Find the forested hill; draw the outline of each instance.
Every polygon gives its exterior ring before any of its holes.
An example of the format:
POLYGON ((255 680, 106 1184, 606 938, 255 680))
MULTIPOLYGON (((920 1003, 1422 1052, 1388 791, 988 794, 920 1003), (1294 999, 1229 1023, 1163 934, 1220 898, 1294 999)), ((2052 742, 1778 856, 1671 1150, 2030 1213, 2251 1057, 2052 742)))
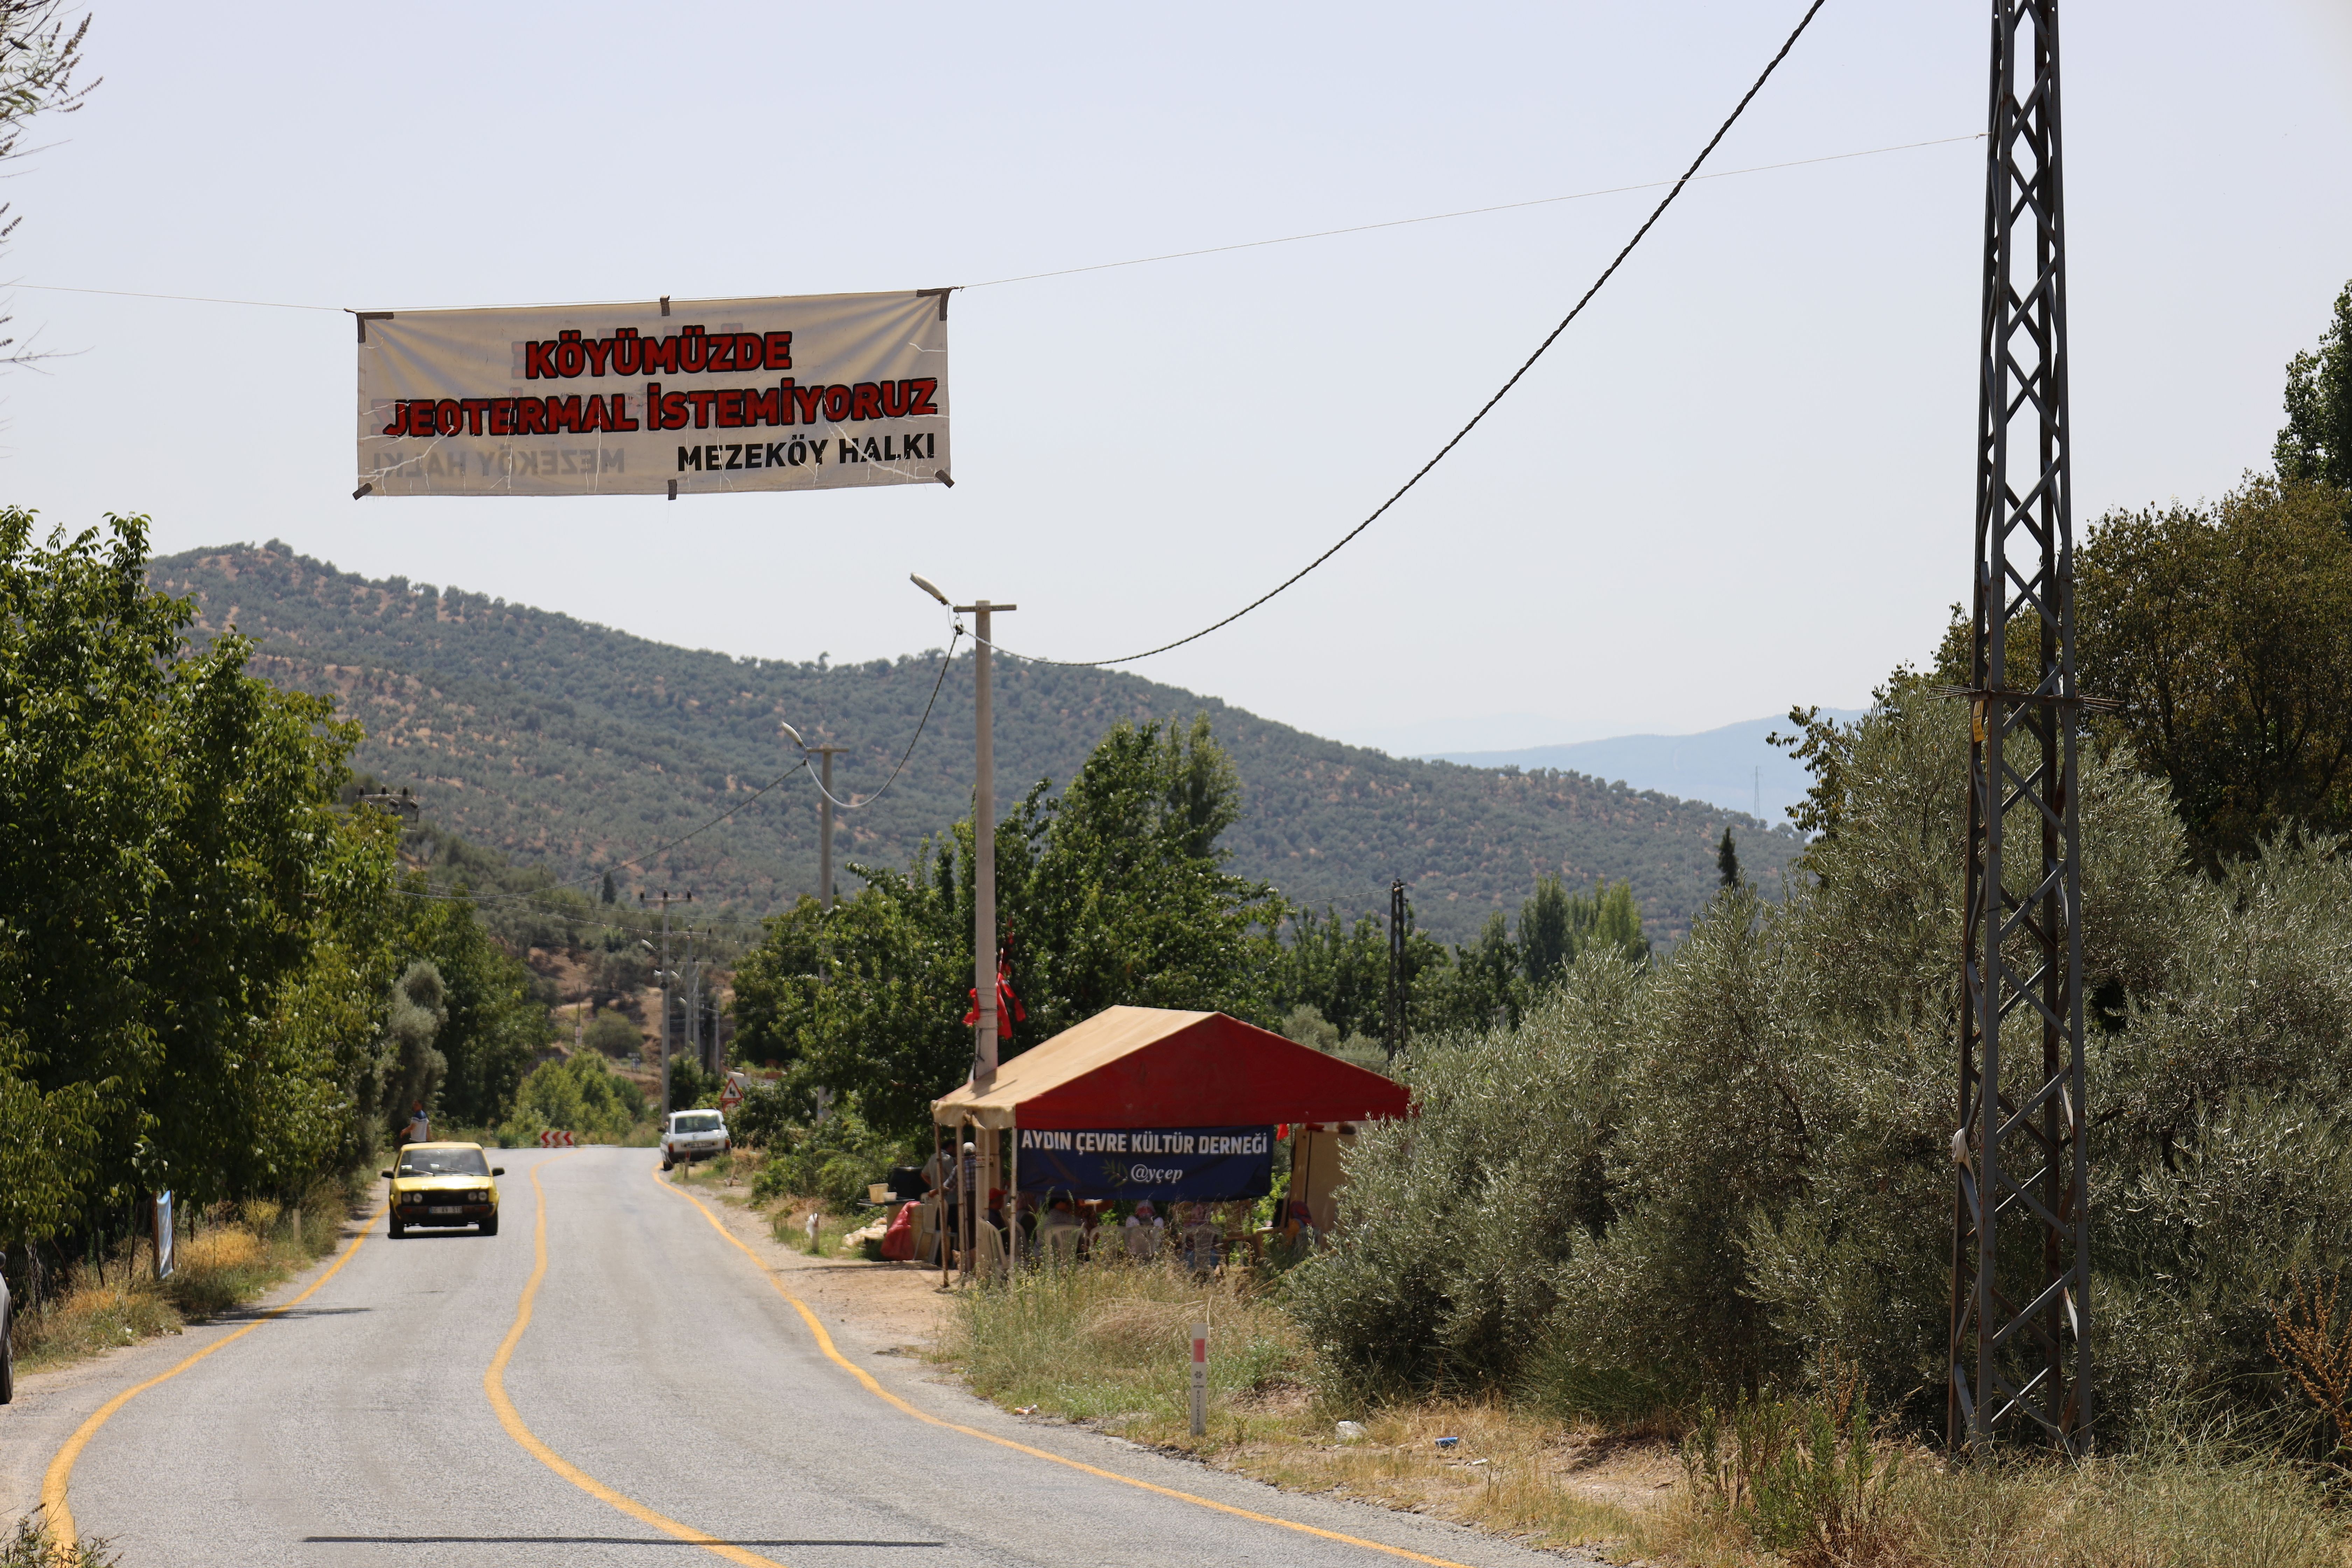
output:
MULTIPOLYGON (((836 759, 835 795, 874 790, 914 733, 938 670, 938 652, 851 666, 761 661, 665 646, 559 615, 447 588, 347 574, 275 543, 196 551, 154 562, 155 584, 197 601, 204 635, 232 626, 261 644, 256 668, 282 685, 333 694, 368 732, 356 765, 423 795, 430 816, 472 839, 571 877, 637 857, 738 804, 794 760, 777 726, 789 720, 809 742, 853 748, 836 759)), ((1294 901, 1350 912, 1385 909, 1391 877, 1412 884, 1418 923, 1443 940, 1468 940, 1491 909, 1516 909, 1540 874, 1630 879, 1654 940, 1676 941, 1717 884, 1716 843, 1728 822, 1749 875, 1771 889, 1799 841, 1738 814, 1570 774, 1403 760, 1322 740, 1218 701, 1127 674, 999 661, 996 706, 999 809, 1042 776, 1063 783, 1114 722, 1208 715, 1244 779, 1245 816, 1226 837, 1235 871, 1273 882, 1294 901)), ((816 794, 797 778, 683 846, 617 875, 622 893, 667 886, 763 914, 815 888, 816 794)), ((928 731, 896 784, 868 809, 843 814, 837 859, 905 865, 918 843, 970 810, 971 682, 967 657, 950 671, 928 731)))

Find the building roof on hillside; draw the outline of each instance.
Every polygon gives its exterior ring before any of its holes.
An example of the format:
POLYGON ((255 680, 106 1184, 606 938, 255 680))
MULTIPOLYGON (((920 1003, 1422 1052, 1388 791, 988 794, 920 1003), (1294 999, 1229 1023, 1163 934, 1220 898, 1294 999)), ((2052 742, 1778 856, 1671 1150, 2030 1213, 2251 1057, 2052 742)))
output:
POLYGON ((967 1084, 934 1102, 935 1121, 950 1126, 970 1119, 986 1126, 1049 1129, 1239 1126, 1288 1122, 1335 1123, 1402 1117, 1409 1111, 1409 1091, 1393 1080, 1223 1014, 1116 1005, 1006 1061, 984 1093, 967 1084))

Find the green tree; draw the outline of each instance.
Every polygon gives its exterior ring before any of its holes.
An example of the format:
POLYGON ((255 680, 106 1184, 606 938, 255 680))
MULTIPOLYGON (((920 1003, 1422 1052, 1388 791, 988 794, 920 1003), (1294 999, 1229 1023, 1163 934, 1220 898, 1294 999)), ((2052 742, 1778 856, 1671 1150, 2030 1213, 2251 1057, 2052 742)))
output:
MULTIPOLYGON (((996 830, 998 905, 1007 970, 1027 1017, 1010 1023, 1006 1058, 1114 1004, 1223 1010, 1255 1018, 1268 1016, 1265 930, 1281 912, 1269 889, 1223 871, 1217 838, 1240 816, 1239 784, 1205 722, 1113 726, 1059 797, 1042 781, 996 830)), ((736 1007, 742 1054, 787 1065, 801 1092, 824 1087, 849 1097, 863 1123, 887 1136, 921 1126, 929 1103, 967 1073, 971 1054, 972 826, 967 818, 944 839, 925 843, 908 874, 854 865, 869 885, 826 913, 810 898, 769 923, 765 939, 736 971, 736 1007)))
POLYGON ((406 1121, 413 1107, 421 1107, 429 1114, 437 1114, 441 1087, 449 1064, 433 1042, 448 1017, 441 975, 431 961, 413 962, 392 987, 385 1005, 383 1030, 385 1056, 379 1118, 389 1127, 406 1121))
POLYGON ((1455 988, 1460 1005, 1452 1021, 1458 1026, 1476 1030, 1501 1026, 1517 1028, 1524 1011, 1525 992, 1516 984, 1522 961, 1518 947, 1511 939, 1505 915, 1499 910, 1489 914, 1475 942, 1459 950, 1454 966, 1455 988))
POLYGON ((394 844, 389 820, 336 809, 354 733, 322 699, 280 692, 245 671, 251 645, 232 635, 196 654, 184 642, 192 607, 147 588, 144 519, 110 519, 110 528, 35 543, 33 513, 0 510, 0 1094, 44 1130, 7 1184, 40 1197, 16 1208, 14 1241, 168 1185, 195 1203, 299 1184, 354 1145, 356 1089, 373 1041, 365 1020, 391 979, 383 932, 394 844))
POLYGON ((1719 879, 1722 886, 1727 889, 1739 886, 1742 879, 1735 838, 1731 827, 1727 826, 1718 845, 1717 858, 1719 879))
POLYGON ((532 1142, 543 1130, 569 1130, 605 1142, 622 1142, 648 1114, 645 1093, 632 1081, 613 1071, 602 1055, 583 1052, 566 1059, 551 1060, 535 1068, 517 1089, 511 1110, 498 1131, 502 1143, 511 1146, 532 1142))
POLYGON ((2322 484, 2339 491, 2352 491, 2352 283, 2347 283, 2335 301, 2331 321, 2315 350, 2300 351, 2288 364, 2284 402, 2287 422, 2276 438, 2273 457, 2280 479, 2291 484, 2322 484))
POLYGON ((1559 877, 1549 876, 1538 879, 1534 894, 1522 904, 1517 925, 1517 944, 1525 978, 1531 987, 1541 987, 1555 979, 1574 958, 1579 941, 1570 899, 1559 877))
POLYGON ((1389 965, 1389 944, 1384 922, 1370 915, 1359 915, 1351 926, 1328 908, 1319 916, 1308 909, 1288 910, 1286 939, 1269 955, 1273 967, 1271 984, 1279 1007, 1286 1013, 1299 1005, 1309 1006, 1342 1037, 1363 1036, 1377 1037, 1384 1028, 1389 965))
POLYGON ((2247 853, 2287 826, 2341 833, 2352 821, 2352 541, 2342 525, 2344 495, 2324 487, 2252 477, 2212 507, 2111 513, 2095 525, 2078 553, 2079 668, 2084 691, 2116 705, 2105 723, 2168 783, 2198 857, 2208 868, 2247 853))
POLYGON ((540 1050, 555 1037, 548 1005, 535 993, 530 970, 482 926, 474 903, 462 887, 448 894, 426 897, 418 879, 409 885, 410 921, 401 938, 403 952, 431 964, 441 984, 446 1020, 435 1037, 435 1047, 447 1065, 441 1087, 443 1114, 464 1125, 490 1126, 506 1116, 511 1100, 540 1050))

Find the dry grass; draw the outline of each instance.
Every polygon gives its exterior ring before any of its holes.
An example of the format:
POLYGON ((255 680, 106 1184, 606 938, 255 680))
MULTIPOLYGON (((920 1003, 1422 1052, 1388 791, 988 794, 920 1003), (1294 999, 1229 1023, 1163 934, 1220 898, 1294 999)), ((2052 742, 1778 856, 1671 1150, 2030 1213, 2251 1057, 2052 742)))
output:
POLYGON ((1306 1384, 1310 1354, 1294 1323, 1267 1292, 1244 1276, 1199 1282, 1173 1267, 1110 1265, 1026 1272, 1016 1281, 963 1294, 942 1358, 957 1364, 978 1392, 1006 1406, 1084 1422, 1288 1489, 1344 1495, 1458 1521, 1545 1546, 1626 1538, 1629 1509, 1641 1508, 1679 1472, 1664 1446, 1600 1443, 1500 1404, 1428 1404, 1370 1414, 1361 1443, 1340 1443, 1334 1416, 1306 1384), (1189 1337, 1192 1323, 1211 1324, 1209 1412, 1203 1436, 1189 1432, 1189 1337), (1441 1449, 1437 1436, 1460 1439, 1441 1449))
POLYGON ((1542 1547, 1624 1545, 1638 1538, 1641 1519, 1675 1486, 1679 1471, 1665 1446, 1653 1442, 1618 1443, 1596 1433, 1576 1432, 1498 1402, 1430 1402, 1366 1415, 1360 1441, 1340 1442, 1336 1423, 1307 1404, 1291 1413, 1292 1418, 1213 1458, 1216 1463, 1287 1489, 1332 1493, 1446 1519, 1542 1547), (1442 1448, 1436 1440, 1450 1436, 1458 1441, 1442 1448))
POLYGON ((19 1309, 13 1331, 19 1369, 35 1373, 184 1327, 241 1305, 334 1247, 350 1203, 341 1186, 323 1183, 299 1208, 257 1201, 231 1215, 221 1212, 176 1243, 173 1277, 155 1281, 152 1242, 121 1243, 101 1269, 80 1265, 67 1275, 61 1291, 37 1311, 19 1309))
POLYGON ((1194 1321, 1211 1324, 1210 1396, 1212 1430, 1232 1432, 1251 1420, 1251 1397, 1294 1383, 1307 1353, 1294 1324, 1262 1292, 1239 1280, 1195 1281, 1173 1267, 1108 1265, 1024 1269, 1016 1281, 970 1289, 960 1299, 947 1352, 982 1394, 1013 1406, 1033 1406, 1071 1418, 1117 1422, 1137 1439, 1189 1445, 1189 1337, 1194 1321))
MULTIPOLYGON (((1796 1568, 1796 1561, 1759 1548, 1745 1520, 1694 1496, 1672 1442, 1652 1428, 1615 1433, 1568 1425, 1505 1401, 1430 1401, 1357 1414, 1363 1437, 1342 1442, 1334 1411, 1311 1391, 1312 1356, 1274 1298, 1246 1281, 1199 1283, 1164 1267, 1067 1268, 964 1293, 940 1358, 959 1366, 976 1391, 1003 1405, 1091 1424, 1293 1490, 1335 1494, 1444 1518, 1540 1547, 1597 1547, 1612 1559, 1699 1568, 1796 1568), (1212 1321, 1211 1408, 1206 1436, 1189 1434, 1186 1341, 1191 1321, 1212 1321)), ((2352 1568, 2345 1531, 2325 1492, 2296 1469, 2186 1451, 2080 1464, 2026 1458, 1955 1468, 1931 1451, 1910 1449, 1873 1521, 1843 1552, 1798 1553, 1828 1568, 2352 1568)))
POLYGON ((2348 1559, 2340 1521, 2303 1477, 2283 1467, 2255 1462, 2220 1462, 2187 1453, 2077 1465, 2011 1461, 1944 1471, 1924 1465, 1898 1489, 1905 1516, 1916 1528, 1911 1562, 1950 1568, 2342 1568, 2348 1559))

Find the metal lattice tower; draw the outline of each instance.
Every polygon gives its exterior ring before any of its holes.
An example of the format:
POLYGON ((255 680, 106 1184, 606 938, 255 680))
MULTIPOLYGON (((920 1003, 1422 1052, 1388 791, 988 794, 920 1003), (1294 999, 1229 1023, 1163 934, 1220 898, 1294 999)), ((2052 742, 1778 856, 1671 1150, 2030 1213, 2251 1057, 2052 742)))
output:
POLYGON ((1951 1440, 1979 1446, 2028 1421, 2074 1450, 2092 1421, 2081 920, 2072 529, 2057 0, 1993 0, 1979 427, 1965 921, 1948 1408, 1951 1440))

